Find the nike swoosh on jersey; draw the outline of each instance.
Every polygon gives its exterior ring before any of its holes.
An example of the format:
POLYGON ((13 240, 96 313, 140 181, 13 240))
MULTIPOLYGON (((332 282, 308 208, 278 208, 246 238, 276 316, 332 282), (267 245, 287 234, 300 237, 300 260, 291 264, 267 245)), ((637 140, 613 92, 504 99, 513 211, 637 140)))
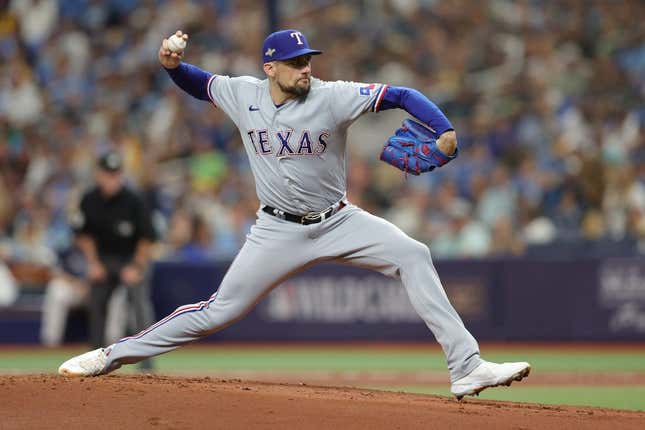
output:
POLYGON ((248 111, 259 111, 260 109, 260 108, 256 106, 250 105, 248 109, 250 110, 248 111))

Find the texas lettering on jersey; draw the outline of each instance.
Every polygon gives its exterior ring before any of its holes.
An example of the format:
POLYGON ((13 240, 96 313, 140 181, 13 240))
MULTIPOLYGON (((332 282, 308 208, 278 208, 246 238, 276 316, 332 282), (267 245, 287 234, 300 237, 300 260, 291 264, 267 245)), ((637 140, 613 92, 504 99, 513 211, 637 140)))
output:
POLYGON ((321 211, 339 201, 346 193, 347 176, 346 143, 348 127, 365 112, 378 112, 387 85, 339 81, 323 81, 312 77, 310 90, 305 98, 293 99, 279 106, 275 105, 271 97, 269 82, 248 76, 233 77, 214 75, 209 82, 207 90, 211 101, 233 120, 240 132, 249 161, 250 169, 254 177, 259 200, 263 204, 296 214, 321 211))
POLYGON ((259 130, 251 129, 246 134, 257 155, 267 155, 274 154, 278 157, 282 157, 292 155, 296 156, 305 155, 318 155, 325 152, 330 135, 328 131, 324 130, 315 133, 308 130, 303 130, 297 138, 293 130, 291 129, 272 132, 266 129, 259 130))

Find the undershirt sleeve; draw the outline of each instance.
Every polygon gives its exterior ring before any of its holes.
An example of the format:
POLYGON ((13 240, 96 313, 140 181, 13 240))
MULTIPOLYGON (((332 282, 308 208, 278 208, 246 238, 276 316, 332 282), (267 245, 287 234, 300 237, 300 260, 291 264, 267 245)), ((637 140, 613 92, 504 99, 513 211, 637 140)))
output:
POLYGON ((178 67, 171 69, 164 68, 175 84, 187 93, 200 100, 209 101, 210 99, 208 95, 207 86, 212 74, 201 69, 191 64, 182 62, 178 67))
POLYGON ((396 108, 401 108, 430 127, 438 136, 449 130, 454 130, 454 128, 444 113, 431 101, 427 97, 417 90, 405 87, 388 86, 385 90, 384 96, 380 106, 380 110, 386 110, 396 108))

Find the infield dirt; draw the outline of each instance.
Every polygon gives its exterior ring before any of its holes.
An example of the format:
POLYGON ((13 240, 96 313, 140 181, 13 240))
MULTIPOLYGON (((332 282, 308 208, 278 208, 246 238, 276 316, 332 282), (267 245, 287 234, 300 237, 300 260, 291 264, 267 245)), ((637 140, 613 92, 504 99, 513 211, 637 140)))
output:
POLYGON ((433 429, 460 428, 483 429, 574 429, 642 429, 645 422, 645 412, 637 412, 597 408, 486 401, 469 398, 461 402, 444 397, 337 387, 329 387, 244 381, 239 379, 191 378, 156 376, 127 376, 119 375, 94 378, 69 379, 53 375, 26 375, 22 376, 0 376, 0 429, 98 429, 123 430, 149 428, 166 429, 204 428, 211 429, 374 429, 433 429))

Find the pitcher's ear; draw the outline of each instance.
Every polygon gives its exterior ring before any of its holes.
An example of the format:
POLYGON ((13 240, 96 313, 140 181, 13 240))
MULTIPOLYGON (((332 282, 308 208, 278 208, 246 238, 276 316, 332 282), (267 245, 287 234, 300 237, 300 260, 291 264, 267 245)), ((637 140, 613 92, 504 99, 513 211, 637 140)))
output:
POLYGON ((266 75, 270 77, 274 77, 275 75, 275 63, 273 62, 268 62, 263 64, 263 69, 266 75))

